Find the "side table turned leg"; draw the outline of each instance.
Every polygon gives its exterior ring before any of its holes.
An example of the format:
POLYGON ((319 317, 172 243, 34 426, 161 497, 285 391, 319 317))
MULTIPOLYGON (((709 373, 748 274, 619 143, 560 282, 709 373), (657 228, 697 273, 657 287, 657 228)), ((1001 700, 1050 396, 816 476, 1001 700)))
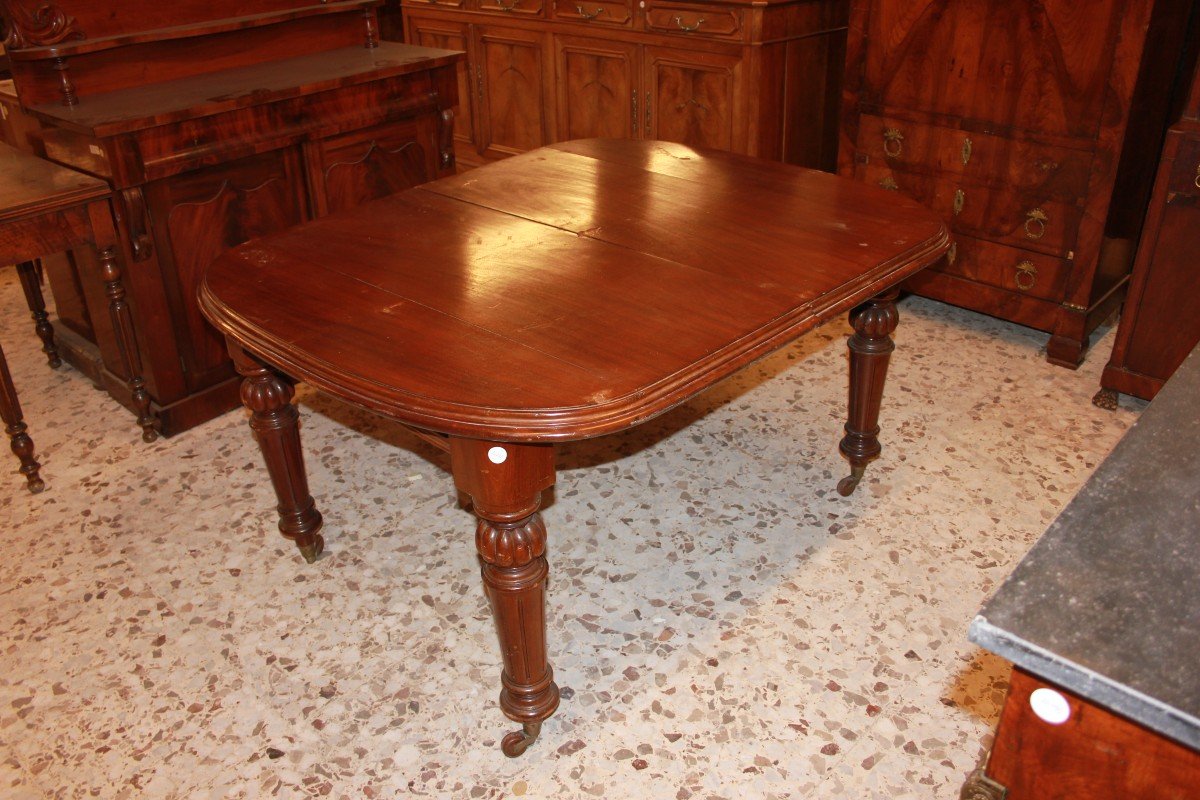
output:
POLYGON ((55 344, 53 327, 50 322, 39 283, 39 277, 34 262, 28 261, 17 264, 17 270, 31 315, 35 323, 35 331, 42 342, 42 350, 46 354, 50 368, 58 368, 62 362, 55 344))
POLYGON ((891 289, 871 300, 851 314, 851 321, 855 331, 848 343, 850 354, 850 378, 848 419, 839 449, 850 463, 852 473, 838 483, 837 492, 846 497, 853 493, 864 474, 867 465, 881 454, 878 420, 889 361, 894 345, 891 335, 898 325, 898 313, 894 303, 900 290, 891 289))
POLYGON ((142 429, 142 440, 147 443, 155 441, 158 435, 154 427, 154 418, 150 411, 150 396, 146 390, 142 372, 143 368, 134 332, 132 317, 121 278, 115 247, 109 246, 99 251, 101 275, 109 302, 110 315, 122 363, 128 377, 132 398, 138 415, 137 423, 142 429))
POLYGON ((245 351, 234 340, 227 340, 230 354, 238 371, 244 378, 241 388, 241 400, 251 413, 250 426, 262 452, 278 500, 279 530, 284 537, 293 541, 307 562, 312 564, 323 551, 324 541, 319 532, 324 522, 309 492, 299 433, 299 413, 291 402, 295 392, 292 385, 280 375, 245 351))
POLYGON ((46 487, 39 474, 40 465, 34 456, 34 444, 27 432, 19 402, 3 352, 0 349, 0 417, 5 425, 5 431, 9 437, 12 451, 18 458, 21 464, 20 473, 25 475, 29 491, 33 493, 40 492, 46 487))
POLYGON ((499 700, 503 713, 523 727, 504 736, 500 749, 508 757, 520 756, 539 735, 542 722, 553 714, 559 704, 559 692, 546 654, 545 589, 548 572, 545 526, 538 512, 542 491, 554 483, 554 452, 551 446, 484 442, 473 440, 451 439, 451 458, 456 487, 471 496, 477 520, 476 542, 485 590, 493 611, 503 657, 502 689, 499 700))

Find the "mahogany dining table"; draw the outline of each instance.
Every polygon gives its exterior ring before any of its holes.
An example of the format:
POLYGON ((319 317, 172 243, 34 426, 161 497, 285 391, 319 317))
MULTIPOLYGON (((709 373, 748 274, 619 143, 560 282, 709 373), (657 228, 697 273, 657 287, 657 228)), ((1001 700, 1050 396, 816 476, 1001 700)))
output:
POLYGON ((627 430, 666 411, 842 312, 851 311, 849 413, 840 447, 852 470, 837 489, 848 496, 880 451, 878 417, 897 316, 897 284, 940 258, 949 247, 947 228, 932 212, 896 193, 804 168, 667 142, 599 139, 560 143, 434 182, 236 247, 210 265, 199 291, 202 312, 223 333, 243 382, 241 393, 277 495, 280 530, 311 563, 323 550, 322 519, 308 488, 291 385, 295 380, 404 424, 449 454, 454 484, 470 498, 477 521, 475 542, 502 649, 501 710, 522 727, 503 738, 502 751, 511 757, 522 754, 560 703, 547 655, 545 627, 546 531, 539 509, 542 494, 555 480, 555 444, 627 430))

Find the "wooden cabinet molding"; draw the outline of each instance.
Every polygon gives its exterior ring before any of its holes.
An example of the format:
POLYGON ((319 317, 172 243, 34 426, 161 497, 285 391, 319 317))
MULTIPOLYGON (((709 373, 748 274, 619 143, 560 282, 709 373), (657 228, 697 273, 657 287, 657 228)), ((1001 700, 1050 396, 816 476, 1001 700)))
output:
POLYGON ((468 55, 459 68, 460 102, 456 132, 457 160, 469 166, 563 140, 593 137, 664 139, 832 169, 836 158, 836 118, 849 0, 776 0, 761 5, 744 2, 669 2, 665 0, 408 0, 403 4, 406 41, 423 46, 460 49, 468 55))

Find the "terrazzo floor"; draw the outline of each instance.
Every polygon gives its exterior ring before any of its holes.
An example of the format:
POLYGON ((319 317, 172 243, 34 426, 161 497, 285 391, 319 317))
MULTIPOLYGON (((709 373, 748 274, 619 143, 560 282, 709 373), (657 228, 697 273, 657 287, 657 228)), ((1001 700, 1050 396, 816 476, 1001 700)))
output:
POLYGON ((544 514, 550 533, 549 644, 564 702, 525 756, 509 761, 497 746, 511 726, 497 708, 500 656, 478 576, 471 515, 457 504, 444 456, 402 429, 302 388, 299 394, 311 486, 326 519, 327 553, 311 567, 276 533, 273 495, 241 411, 150 446, 141 443, 133 418, 71 368, 50 371, 37 347, 13 270, 0 272, 0 328, 49 488, 28 495, 7 451, 0 495, 0 794, 4 798, 496 798, 951 798, 989 745, 1006 686, 1007 665, 964 638, 973 614, 1136 418, 1144 404, 1124 398, 1115 414, 1089 404, 1113 341, 1109 329, 1077 373, 1046 364, 1043 334, 918 298, 904 300, 882 419, 884 451, 853 498, 839 498, 833 487, 847 469, 836 450, 844 411, 846 323, 832 323, 697 399, 629 433, 561 448, 557 486, 544 514))

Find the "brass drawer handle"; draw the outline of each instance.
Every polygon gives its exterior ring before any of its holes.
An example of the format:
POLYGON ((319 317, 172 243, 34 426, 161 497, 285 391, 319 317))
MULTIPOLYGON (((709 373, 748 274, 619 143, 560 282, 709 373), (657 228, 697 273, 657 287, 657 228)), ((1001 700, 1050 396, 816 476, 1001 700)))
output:
POLYGON ((957 259, 957 242, 951 242, 950 247, 946 254, 947 262, 948 266, 953 266, 957 259))
POLYGON ((901 156, 903 145, 903 135, 899 129, 895 128, 887 128, 883 133, 884 144, 883 147, 885 155, 890 158, 897 158, 901 156))
POLYGON ((581 18, 588 20, 596 19, 604 11, 604 7, 597 7, 593 13, 587 13, 581 5, 577 5, 576 9, 581 18))
POLYGON ((684 24, 680 16, 675 16, 674 20, 679 29, 686 32, 693 32, 698 30, 705 21, 705 18, 697 18, 693 26, 688 26, 684 24))
POLYGON ((1026 260, 1021 262, 1016 266, 1015 281, 1017 288, 1023 291, 1027 291, 1035 285, 1037 277, 1037 270, 1034 264, 1030 260, 1026 260))
POLYGON ((888 191, 898 191, 898 185, 892 176, 886 176, 879 181, 879 186, 888 191))
POLYGON ((1024 228, 1027 238, 1034 240, 1042 239, 1046 231, 1046 223, 1050 220, 1047 214, 1042 208, 1035 208, 1027 212, 1024 228))
POLYGON ((511 12, 518 7, 520 0, 514 0, 508 5, 504 5, 503 0, 496 0, 498 9, 505 12, 511 12))
POLYGON ((973 148, 973 143, 968 137, 964 142, 961 153, 962 163, 965 167, 968 164, 972 154, 973 148))
POLYGON ((953 212, 956 217, 961 213, 965 204, 965 192, 961 189, 957 189, 953 201, 953 212))

